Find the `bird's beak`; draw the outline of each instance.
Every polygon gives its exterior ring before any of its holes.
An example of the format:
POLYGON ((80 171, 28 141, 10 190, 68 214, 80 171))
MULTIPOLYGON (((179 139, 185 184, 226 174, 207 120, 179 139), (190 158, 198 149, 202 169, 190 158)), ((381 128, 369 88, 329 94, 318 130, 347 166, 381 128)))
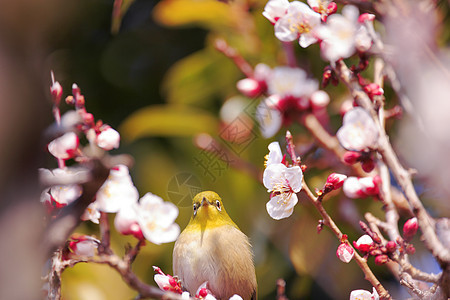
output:
POLYGON ((202 199, 201 206, 208 206, 209 204, 208 199, 207 201, 206 197, 203 197, 202 199))

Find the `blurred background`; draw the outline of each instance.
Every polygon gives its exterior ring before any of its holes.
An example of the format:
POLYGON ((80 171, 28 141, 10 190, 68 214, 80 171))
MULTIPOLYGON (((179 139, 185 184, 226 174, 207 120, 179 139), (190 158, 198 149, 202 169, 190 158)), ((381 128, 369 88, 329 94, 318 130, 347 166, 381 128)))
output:
MULTIPOLYGON (((191 0, 131 1, 83 0, 62 4, 56 1, 20 1, 28 9, 14 8, 2 13, 5 26, 1 36, 13 42, 5 57, 12 57, 15 49, 25 49, 22 56, 31 59, 26 70, 31 69, 35 86, 40 87, 38 114, 31 101, 22 111, 34 111, 29 117, 42 128, 51 123, 51 106, 46 89, 50 86, 50 70, 54 71, 56 79, 62 84, 65 97, 70 93, 72 83, 77 83, 85 97, 88 111, 120 132, 122 139, 120 148, 111 154, 127 153, 135 159, 130 173, 141 195, 150 192, 178 205, 180 213, 177 222, 183 229, 191 216, 191 199, 199 190, 214 190, 221 196, 230 216, 250 239, 254 249, 259 299, 275 299, 276 279, 283 278, 287 281, 286 294, 291 299, 347 299, 352 289, 372 289, 355 263, 343 264, 335 255, 339 242, 326 228, 318 235, 316 230, 319 214, 302 198, 289 219, 277 221, 270 218, 265 209, 269 194, 260 182, 268 143, 277 140, 284 146, 284 128, 272 139, 263 138, 254 120, 255 108, 261 99, 251 99, 240 96, 235 83, 244 77, 230 59, 213 48, 217 38, 225 40, 253 66, 261 62, 273 67, 287 63, 281 44, 274 36, 272 25, 262 16, 265 0, 236 0, 231 3, 209 0, 195 1, 191 0), (5 20, 8 15, 21 16, 17 19, 5 20), (205 149, 219 149, 214 153, 205 149), (114 4, 118 13, 113 14, 114 4)), ((62 285, 63 299, 132 299, 137 295, 107 265, 79 264, 64 272, 62 285)), ((321 188, 330 172, 350 172, 336 158, 317 146, 304 128, 295 124, 288 128, 293 132, 298 151, 308 168, 306 179, 311 188, 321 188)), ((367 210, 382 217, 381 203, 368 199, 350 201, 339 192, 328 196, 325 207, 352 241, 362 234, 357 223, 367 210)), ((142 281, 153 284, 153 264, 161 267, 164 272, 171 274, 173 243, 158 246, 148 242, 132 266, 142 281)), ((326 63, 321 60, 317 44, 304 49, 294 45, 300 67, 319 80, 326 63)), ((344 88, 331 86, 326 89, 333 99, 328 109, 331 117, 330 133, 334 133, 340 126, 339 106, 348 96, 344 88)), ((379 278, 396 298, 405 298, 392 276, 385 267, 374 266, 372 259, 370 264, 379 278)), ((112 230, 112 248, 122 254, 127 243, 136 244, 136 239, 121 236, 112 230)), ((418 246, 417 263, 428 271, 438 272, 437 265, 418 246)), ((99 235, 97 225, 85 221, 76 232, 99 235)), ((34 165, 50 168, 57 166, 49 156, 40 156, 34 165)), ((397 103, 393 92, 386 86, 387 108, 397 103)), ((436 202, 432 209, 448 209, 448 205, 436 202)), ((23 79, 23 74, 9 79, 12 85, 23 79)), ((36 140, 35 149, 44 149, 36 140)))

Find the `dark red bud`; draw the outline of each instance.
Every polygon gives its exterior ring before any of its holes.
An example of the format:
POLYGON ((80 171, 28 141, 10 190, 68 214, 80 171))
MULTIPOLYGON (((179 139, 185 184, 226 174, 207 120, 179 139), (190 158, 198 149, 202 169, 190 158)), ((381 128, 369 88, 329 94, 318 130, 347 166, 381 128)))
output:
POLYGON ((372 171, 373 170, 375 166, 375 162, 371 159, 370 158, 361 162, 361 166, 364 171, 368 173, 372 171))
POLYGON ((354 164, 361 159, 362 154, 360 152, 352 151, 348 151, 344 153, 343 157, 343 161, 347 164, 352 165, 354 164))

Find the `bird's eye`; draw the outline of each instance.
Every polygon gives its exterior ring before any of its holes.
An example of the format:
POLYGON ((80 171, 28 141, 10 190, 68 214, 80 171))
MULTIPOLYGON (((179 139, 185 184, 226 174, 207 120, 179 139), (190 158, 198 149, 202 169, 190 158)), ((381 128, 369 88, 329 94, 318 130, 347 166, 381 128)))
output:
POLYGON ((198 204, 194 204, 193 207, 193 211, 195 217, 196 215, 198 206, 196 205, 198 204))
POLYGON ((219 200, 216 200, 216 206, 219 211, 221 211, 221 204, 219 200))

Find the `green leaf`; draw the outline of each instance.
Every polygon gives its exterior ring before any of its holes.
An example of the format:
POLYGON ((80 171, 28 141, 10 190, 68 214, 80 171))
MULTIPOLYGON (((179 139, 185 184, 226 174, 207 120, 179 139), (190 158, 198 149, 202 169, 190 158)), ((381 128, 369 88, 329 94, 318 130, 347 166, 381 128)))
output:
POLYGON ((133 140, 147 136, 190 136, 201 133, 206 133, 213 134, 217 133, 219 124, 217 118, 210 113, 204 110, 195 109, 184 106, 168 105, 156 105, 140 109, 128 117, 121 125, 119 130, 125 140, 133 140))
POLYGON ((181 103, 185 105, 196 105, 210 103, 214 96, 226 96, 231 90, 235 89, 235 85, 239 72, 234 64, 222 54, 213 49, 204 49, 188 56, 174 64, 167 74, 162 85, 162 90, 168 102, 173 103, 181 103))
POLYGON ((233 22, 233 15, 231 11, 230 6, 225 3, 214 0, 199 0, 195 1, 189 0, 166 0, 158 3, 153 10, 154 19, 161 24, 167 26, 177 26, 196 25, 206 27, 207 29, 229 27, 233 22))

